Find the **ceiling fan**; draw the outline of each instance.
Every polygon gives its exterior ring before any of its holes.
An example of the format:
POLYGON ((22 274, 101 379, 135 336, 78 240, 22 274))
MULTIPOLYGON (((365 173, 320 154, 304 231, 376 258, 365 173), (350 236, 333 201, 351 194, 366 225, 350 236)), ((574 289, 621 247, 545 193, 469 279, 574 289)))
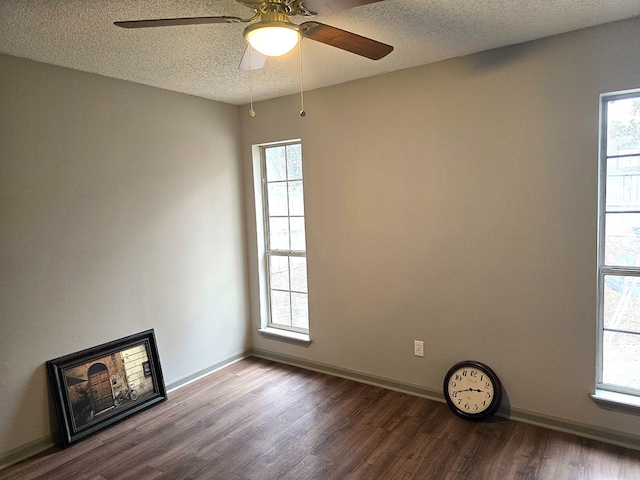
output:
POLYGON ((308 38, 376 61, 389 54, 394 49, 390 45, 334 27, 314 21, 307 21, 300 24, 293 23, 289 18, 295 16, 312 17, 319 13, 328 13, 377 2, 383 0, 235 0, 254 11, 254 15, 247 19, 231 16, 217 16, 140 20, 113 22, 116 26, 127 28, 137 28, 225 23, 249 23, 244 32, 244 36, 249 45, 263 56, 252 65, 249 46, 245 52, 245 57, 241 63, 241 68, 250 69, 260 68, 264 62, 265 57, 283 55, 292 50, 301 38, 308 38))

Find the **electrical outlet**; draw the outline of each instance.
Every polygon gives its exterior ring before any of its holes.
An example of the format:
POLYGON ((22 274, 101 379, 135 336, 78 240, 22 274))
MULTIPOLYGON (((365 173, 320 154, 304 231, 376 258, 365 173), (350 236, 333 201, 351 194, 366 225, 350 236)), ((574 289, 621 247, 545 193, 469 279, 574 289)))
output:
POLYGON ((416 356, 423 357, 424 355, 424 341, 414 340, 414 355, 416 356))

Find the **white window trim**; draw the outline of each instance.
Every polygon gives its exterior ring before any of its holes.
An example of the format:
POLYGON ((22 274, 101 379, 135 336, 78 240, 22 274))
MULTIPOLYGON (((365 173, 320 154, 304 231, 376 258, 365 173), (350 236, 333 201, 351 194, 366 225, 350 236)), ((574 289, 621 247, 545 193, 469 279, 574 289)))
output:
POLYGON ((263 151, 265 147, 298 143, 302 143, 299 138, 285 141, 252 145, 253 172, 256 224, 256 245, 258 269, 259 311, 260 325, 257 332, 266 338, 304 346, 309 346, 312 342, 309 331, 297 331, 290 329, 278 328, 270 324, 270 305, 268 260, 266 240, 266 234, 267 216, 265 200, 264 185, 265 174, 264 170, 263 151))
POLYGON ((304 346, 308 346, 312 343, 309 334, 295 332, 278 328, 264 327, 257 330, 264 337, 296 344, 304 346))
POLYGON ((640 267, 632 267, 608 266, 604 265, 605 251, 605 227, 606 207, 607 156, 607 101, 629 97, 637 97, 640 93, 640 89, 600 94, 599 117, 599 168, 598 191, 598 225, 597 294, 596 371, 595 392, 589 396, 596 402, 606 407, 635 412, 640 411, 640 393, 611 385, 603 383, 603 346, 604 312, 604 290, 605 276, 612 274, 621 274, 640 277, 640 267))

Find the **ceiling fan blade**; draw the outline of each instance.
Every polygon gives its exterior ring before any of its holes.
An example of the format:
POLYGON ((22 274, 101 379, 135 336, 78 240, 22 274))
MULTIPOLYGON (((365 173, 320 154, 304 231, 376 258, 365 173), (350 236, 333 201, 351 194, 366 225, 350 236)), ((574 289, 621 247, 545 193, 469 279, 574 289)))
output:
POLYGON ((335 12, 363 5, 380 2, 384 0, 304 0, 303 5, 309 10, 319 14, 335 12))
POLYGON ((300 31, 304 37, 332 46, 366 57, 373 60, 378 60, 384 57, 393 51, 393 47, 389 45, 334 27, 316 22, 305 22, 300 25, 300 31))
POLYGON ((140 28, 153 27, 176 26, 203 24, 228 23, 232 23, 247 22, 239 17, 221 16, 213 16, 211 17, 192 17, 165 19, 136 20, 132 21, 120 21, 114 22, 115 25, 124 28, 140 28))
POLYGON ((254 49, 250 46, 248 44, 239 66, 239 69, 244 71, 261 69, 264 65, 267 57, 254 49))

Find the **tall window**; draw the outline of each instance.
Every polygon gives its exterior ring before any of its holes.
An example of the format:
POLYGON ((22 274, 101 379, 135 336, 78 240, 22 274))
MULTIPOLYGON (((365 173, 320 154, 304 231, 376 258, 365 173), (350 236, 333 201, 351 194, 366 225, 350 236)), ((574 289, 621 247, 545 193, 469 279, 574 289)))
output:
POLYGON ((600 389, 640 396, 640 91, 602 95, 601 103, 600 199, 599 236, 599 251, 598 255, 599 279, 598 359, 597 386, 600 389))
POLYGON ((262 196, 263 194, 265 249, 267 264, 267 285, 269 308, 269 317, 268 326, 301 333, 309 333, 306 248, 303 187, 302 150, 300 142, 265 146, 261 148, 262 196))

